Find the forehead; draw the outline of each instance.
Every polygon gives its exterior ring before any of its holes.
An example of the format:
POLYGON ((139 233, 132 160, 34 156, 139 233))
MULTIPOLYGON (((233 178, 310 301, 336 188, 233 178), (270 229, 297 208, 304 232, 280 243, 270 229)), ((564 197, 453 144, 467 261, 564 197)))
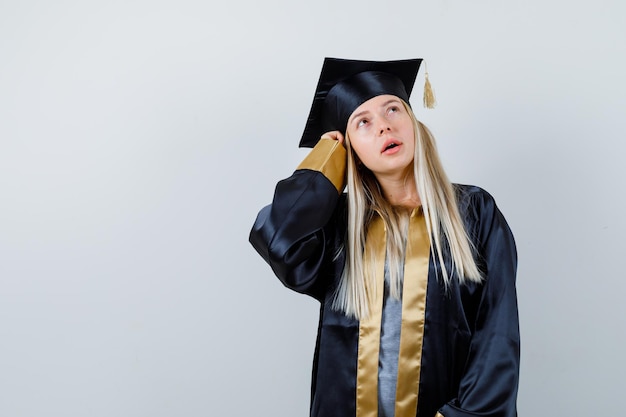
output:
POLYGON ((402 100, 396 96, 392 95, 379 95, 368 100, 363 103, 356 108, 351 115, 350 118, 354 117, 353 116, 363 112, 374 111, 379 108, 385 106, 390 103, 402 103, 402 100))

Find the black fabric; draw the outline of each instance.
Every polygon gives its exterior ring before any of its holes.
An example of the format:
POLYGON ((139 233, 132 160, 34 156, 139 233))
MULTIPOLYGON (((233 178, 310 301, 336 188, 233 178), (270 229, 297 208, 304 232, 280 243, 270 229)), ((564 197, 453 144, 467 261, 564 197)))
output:
POLYGON ((422 59, 414 59, 390 61, 369 61, 326 58, 324 62, 305 129, 300 142, 300 147, 314 147, 323 133, 333 130, 338 130, 344 133, 348 118, 357 107, 369 99, 379 95, 388 94, 394 95, 409 103, 409 99, 422 59))
MULTIPOLYGON (((438 410, 446 417, 515 417, 519 360, 519 332, 515 278, 517 259, 514 239, 506 222, 492 198, 486 191, 474 186, 456 185, 459 198, 459 209, 465 221, 468 232, 478 251, 478 262, 487 277, 482 284, 470 283, 460 286, 455 279, 446 291, 438 277, 439 263, 430 258, 417 414, 418 417, 434 417, 438 410)), ((355 416, 356 380, 359 322, 331 309, 333 292, 341 276, 344 260, 342 251, 346 227, 346 195, 340 195, 330 181, 318 171, 300 170, 278 184, 272 204, 261 210, 251 231, 250 242, 270 265, 283 284, 299 292, 313 296, 321 302, 318 336, 314 357, 310 415, 314 417, 355 416)))

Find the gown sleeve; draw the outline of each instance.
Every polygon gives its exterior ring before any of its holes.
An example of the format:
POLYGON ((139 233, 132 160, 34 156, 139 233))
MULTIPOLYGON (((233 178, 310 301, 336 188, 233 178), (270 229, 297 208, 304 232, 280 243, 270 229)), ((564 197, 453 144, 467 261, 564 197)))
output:
POLYGON ((329 139, 321 139, 292 175, 277 184, 272 204, 265 207, 259 212, 249 236, 250 243, 271 267, 276 275, 284 285, 296 291, 310 295, 320 299, 322 295, 320 276, 324 265, 324 261, 335 256, 327 244, 327 235, 333 232, 331 219, 335 214, 340 195, 345 185, 346 151, 340 142, 329 139))
POLYGON ((506 221, 490 195, 481 190, 470 209, 478 219, 478 227, 474 232, 477 236, 479 260, 483 270, 485 279, 483 283, 465 370, 459 385, 458 397, 444 405, 439 411, 436 417, 515 417, 519 373, 520 345, 518 312, 515 282, 517 263, 517 254, 514 239, 506 221))

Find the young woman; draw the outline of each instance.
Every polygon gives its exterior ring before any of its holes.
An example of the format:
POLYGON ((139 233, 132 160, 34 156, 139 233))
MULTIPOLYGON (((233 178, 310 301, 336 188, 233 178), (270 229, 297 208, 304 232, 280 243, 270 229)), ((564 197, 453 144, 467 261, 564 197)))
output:
POLYGON ((431 133, 415 117, 408 102, 421 59, 381 62, 326 59, 301 146, 315 146, 292 176, 277 184, 273 203, 260 211, 250 235, 250 242, 287 287, 316 298, 321 304, 319 326, 313 366, 311 416, 402 417, 515 417, 519 366, 519 331, 515 285, 516 251, 513 235, 491 196, 481 188, 450 183, 441 165, 431 133))

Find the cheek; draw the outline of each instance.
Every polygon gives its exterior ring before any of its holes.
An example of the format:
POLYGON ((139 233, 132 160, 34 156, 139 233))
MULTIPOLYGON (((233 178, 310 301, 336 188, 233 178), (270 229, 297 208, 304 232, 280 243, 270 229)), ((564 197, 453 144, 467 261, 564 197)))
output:
POLYGON ((366 164, 372 152, 371 146, 368 147, 367 142, 355 141, 351 141, 351 146, 357 160, 358 160, 366 164))
POLYGON ((356 155, 360 158, 363 154, 364 144, 363 140, 359 136, 354 134, 350 134, 349 138, 350 146, 356 155))
POLYGON ((362 158, 365 156, 365 160, 367 160, 367 158, 360 149, 357 147, 352 146, 352 152, 355 162, 360 163, 364 163, 364 159, 362 158))
POLYGON ((407 133, 410 133, 411 136, 414 137, 414 128, 412 120, 407 116, 407 119, 404 120, 403 123, 404 128, 407 133))

